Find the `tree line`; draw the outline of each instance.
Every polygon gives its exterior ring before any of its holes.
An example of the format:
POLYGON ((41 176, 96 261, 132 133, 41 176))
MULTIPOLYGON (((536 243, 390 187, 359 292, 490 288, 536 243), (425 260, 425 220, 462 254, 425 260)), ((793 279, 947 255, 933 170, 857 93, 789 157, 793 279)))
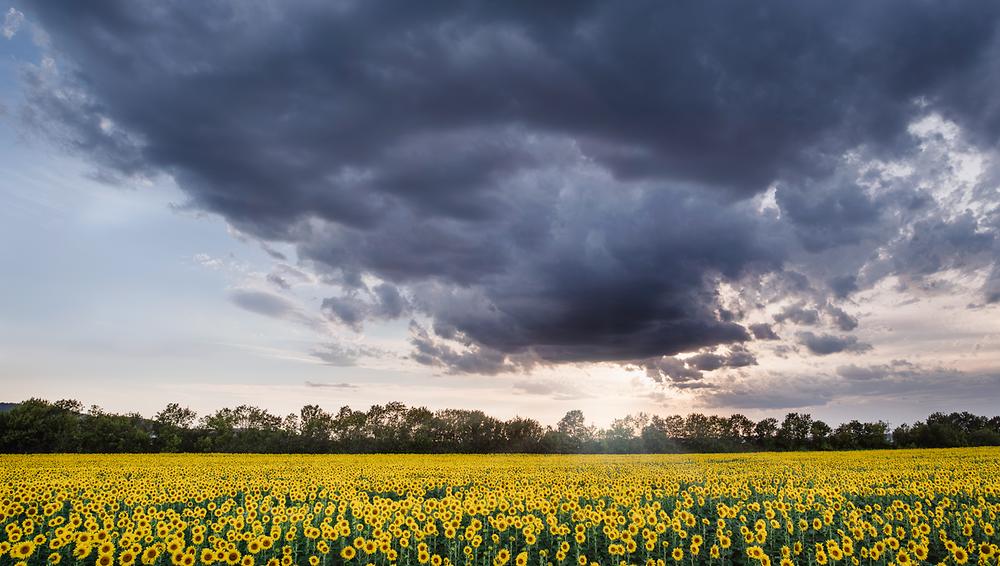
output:
POLYGON ((923 421, 890 429, 888 423, 851 421, 834 428, 806 413, 789 413, 781 420, 766 417, 758 422, 739 414, 725 417, 695 413, 684 416, 630 415, 613 421, 607 429, 588 426, 581 410, 570 411, 554 426, 545 426, 531 418, 498 419, 477 410, 444 409, 435 411, 394 402, 360 411, 346 406, 331 414, 315 404, 283 417, 250 405, 220 409, 199 419, 193 410, 172 402, 150 419, 136 413, 115 414, 95 406, 85 409, 79 401, 30 399, 0 413, 0 453, 64 453, 228 452, 233 453, 652 453, 839 450, 1000 445, 1000 417, 989 418, 968 413, 934 413, 923 421))

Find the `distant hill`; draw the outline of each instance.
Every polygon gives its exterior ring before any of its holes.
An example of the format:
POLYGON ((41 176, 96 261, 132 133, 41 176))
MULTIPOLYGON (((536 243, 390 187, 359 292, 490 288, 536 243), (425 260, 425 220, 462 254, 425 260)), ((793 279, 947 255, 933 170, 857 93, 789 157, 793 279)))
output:
POLYGON ((18 403, 0 403, 0 413, 5 412, 7 412, 13 409, 18 406, 18 403))

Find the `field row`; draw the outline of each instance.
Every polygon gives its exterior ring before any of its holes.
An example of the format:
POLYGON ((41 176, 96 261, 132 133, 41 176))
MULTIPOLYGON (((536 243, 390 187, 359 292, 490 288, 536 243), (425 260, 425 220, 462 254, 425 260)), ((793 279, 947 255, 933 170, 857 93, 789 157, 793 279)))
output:
POLYGON ((712 564, 997 564, 1000 501, 1000 449, 980 449, 726 455, 616 456, 309 456, 165 455, 119 456, 0 456, 0 566, 54 564, 193 565, 390 564, 473 565, 538 564, 644 564, 649 566, 712 564))

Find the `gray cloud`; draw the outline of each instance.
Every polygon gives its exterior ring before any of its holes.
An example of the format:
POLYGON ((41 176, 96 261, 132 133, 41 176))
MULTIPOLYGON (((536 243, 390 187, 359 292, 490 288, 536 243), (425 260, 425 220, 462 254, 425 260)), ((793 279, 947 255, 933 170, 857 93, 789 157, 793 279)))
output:
POLYGON ((676 387, 693 387, 695 382, 703 379, 706 372, 711 372, 725 368, 741 368, 757 364, 757 359, 749 350, 740 345, 734 345, 726 353, 702 352, 683 359, 670 357, 653 358, 629 364, 645 369, 648 376, 656 381, 668 383, 676 387))
POLYGON ((519 393, 531 395, 545 396, 558 401, 574 400, 587 398, 590 397, 577 389, 571 386, 562 383, 550 381, 542 381, 535 379, 518 381, 514 385, 514 390, 519 393))
POLYGON ((858 319, 840 308, 829 304, 826 309, 827 313, 833 320, 836 327, 843 331, 851 331, 857 328, 858 324, 858 319))
POLYGON ((367 306, 359 299, 355 297, 346 296, 344 297, 333 297, 327 298, 322 301, 322 310, 329 318, 337 320, 350 327, 360 330, 361 324, 365 317, 364 312, 367 306))
POLYGON ((352 289, 345 295, 326 298, 322 301, 322 310, 328 317, 360 331, 363 321, 370 319, 379 319, 386 320, 398 318, 411 311, 411 306, 409 300, 401 294, 396 286, 388 283, 381 283, 370 290, 366 288, 352 289), (369 298, 363 298, 362 294, 369 298))
POLYGON ((993 399, 1000 384, 1000 372, 963 372, 937 366, 925 366, 902 360, 894 360, 885 364, 861 365, 848 365, 837 368, 836 374, 800 375, 787 374, 771 375, 752 380, 739 380, 719 383, 699 391, 698 398, 701 404, 711 407, 755 408, 764 409, 787 409, 824 406, 835 400, 861 400, 878 403, 903 399, 929 407, 942 407, 957 400, 969 403, 993 399))
POLYGON ((824 405, 832 400, 834 396, 829 383, 817 381, 812 375, 806 380, 803 375, 775 380, 769 380, 766 385, 743 383, 735 386, 702 388, 700 398, 703 404, 710 407, 728 407, 738 409, 788 409, 824 405))
POLYGON ((331 344, 325 344, 320 348, 312 351, 312 355, 318 359, 329 365, 336 366, 351 366, 355 365, 360 354, 358 350, 346 347, 340 344, 333 343, 331 344))
POLYGON ((685 360, 688 365, 700 371, 713 371, 725 367, 735 368, 748 366, 757 364, 756 359, 751 352, 744 348, 737 346, 724 355, 712 353, 703 353, 697 354, 685 360))
POLYGON ((1000 302, 1000 261, 994 265, 984 286, 984 295, 987 303, 995 303, 1000 302))
POLYGON ((281 289, 286 290, 290 289, 291 285, 283 276, 277 273, 272 272, 266 275, 266 280, 281 289))
POLYGON ((813 354, 822 356, 842 352, 862 353, 871 350, 872 346, 868 343, 860 342, 855 336, 841 336, 826 334, 822 334, 818 335, 811 332, 801 332, 796 335, 800 344, 805 346, 813 354))
POLYGON ((752 324, 748 327, 756 340, 777 340, 780 338, 768 324, 764 323, 758 323, 756 324, 752 324))
POLYGON ((359 387, 356 385, 344 382, 340 383, 333 383, 311 382, 313 381, 305 381, 305 385, 310 388, 323 388, 346 389, 356 389, 359 387))
POLYGON ((861 381, 883 380, 889 377, 911 377, 919 375, 919 368, 913 364, 904 360, 894 360, 890 363, 864 366, 859 366, 854 364, 837 367, 836 374, 852 382, 861 381))
POLYGON ((358 365, 359 360, 363 358, 378 358, 382 359, 395 357, 395 354, 380 348, 361 344, 357 345, 350 345, 334 342, 330 342, 313 349, 310 354, 327 365, 341 367, 345 367, 358 365))
POLYGON ((235 289, 229 292, 229 299, 236 305, 248 311, 261 315, 273 318, 287 320, 301 324, 320 331, 324 331, 323 322, 320 318, 304 312, 298 305, 286 298, 269 292, 250 289, 235 289))
POLYGON ((841 299, 847 298, 852 293, 858 290, 857 276, 853 274, 835 276, 829 282, 829 287, 836 298, 841 299))
POLYGON ((277 318, 285 318, 294 314, 297 310, 294 304, 288 300, 280 296, 265 292, 246 289, 236 289, 230 292, 230 299, 237 305, 249 311, 266 316, 277 318))
MULTIPOLYGON (((992 149, 1000 129, 995 66, 1000 53, 997 5, 902 2, 831 6, 784 1, 765 6, 724 3, 436 3, 407 6, 376 1, 333 5, 324 2, 176 4, 108 0, 97 2, 34 2, 25 10, 49 33, 57 67, 25 67, 25 125, 88 157, 107 181, 169 174, 189 196, 189 206, 219 214, 245 235, 293 245, 302 261, 345 291, 322 302, 323 315, 360 331, 366 321, 425 315, 433 324, 412 330, 413 360, 459 372, 497 373, 541 363, 649 360, 652 373, 678 382, 697 380, 700 371, 670 360, 677 354, 701 351, 696 366, 716 366, 715 348, 778 337, 768 326, 745 327, 741 317, 780 292, 804 300, 799 310, 778 315, 794 324, 817 324, 820 305, 839 301, 892 275, 909 284, 942 270, 987 268, 996 258, 995 215, 943 213, 951 204, 921 188, 947 167, 918 171, 918 177, 889 182, 857 164, 923 155, 923 146, 907 127, 932 112, 957 123, 973 146, 992 149), (741 284, 758 295, 743 308, 723 308, 717 288, 724 282, 741 284), (751 199, 773 187, 779 213, 761 213, 751 199), (765 290, 759 281, 768 276, 781 284, 765 290)), ((814 354, 866 350, 854 337, 802 333, 798 338, 814 354)), ((233 296, 241 307, 278 318, 299 315, 274 294, 233 296)), ((823 310, 843 332, 858 324, 840 305, 823 310)), ((281 289, 292 284, 286 274, 275 273, 270 282, 281 289)))
MULTIPOLYGON (((278 263, 266 277, 267 281, 282 290, 288 290, 297 285, 311 283, 315 280, 310 274, 296 267, 283 263, 278 263)), ((284 256, 269 254, 278 259, 285 260, 284 256)))
POLYGON ((475 344, 467 343, 468 348, 463 351, 457 351, 450 346, 437 341, 421 326, 412 320, 410 325, 411 337, 411 343, 414 349, 410 357, 415 361, 424 365, 445 367, 449 373, 472 373, 490 375, 517 371, 527 367, 511 360, 501 352, 493 349, 475 344))
POLYGON ((639 364, 644 367, 648 376, 658 382, 666 382, 674 384, 679 384, 701 380, 703 376, 702 372, 695 368, 688 366, 684 360, 670 357, 664 357, 656 359, 649 360, 639 364))
POLYGON ((789 305, 774 317, 775 322, 782 323, 786 321, 801 325, 816 325, 819 321, 819 313, 816 309, 807 308, 804 303, 797 303, 799 304, 789 305))

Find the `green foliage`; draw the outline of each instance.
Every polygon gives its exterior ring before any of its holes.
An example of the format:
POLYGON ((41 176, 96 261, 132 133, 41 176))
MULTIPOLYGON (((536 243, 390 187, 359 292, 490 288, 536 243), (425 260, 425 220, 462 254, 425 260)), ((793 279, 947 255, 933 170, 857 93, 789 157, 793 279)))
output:
POLYGON ((22 453, 55 452, 118 453, 171 452, 292 453, 648 453, 831 450, 1000 445, 1000 417, 990 418, 964 413, 934 413, 924 421, 898 427, 890 433, 888 423, 851 421, 834 428, 806 413, 788 413, 781 422, 771 417, 755 422, 740 414, 725 417, 695 413, 684 416, 631 415, 613 421, 606 430, 589 426, 581 410, 570 411, 553 427, 544 427, 533 419, 518 417, 504 421, 474 410, 447 409, 434 411, 397 402, 373 406, 367 411, 358 411, 346 406, 331 414, 318 405, 309 405, 283 418, 249 405, 221 409, 198 420, 194 411, 172 402, 150 420, 136 414, 111 414, 95 406, 85 412, 81 403, 71 400, 49 401, 31 398, 0 414, 0 451, 22 453))

